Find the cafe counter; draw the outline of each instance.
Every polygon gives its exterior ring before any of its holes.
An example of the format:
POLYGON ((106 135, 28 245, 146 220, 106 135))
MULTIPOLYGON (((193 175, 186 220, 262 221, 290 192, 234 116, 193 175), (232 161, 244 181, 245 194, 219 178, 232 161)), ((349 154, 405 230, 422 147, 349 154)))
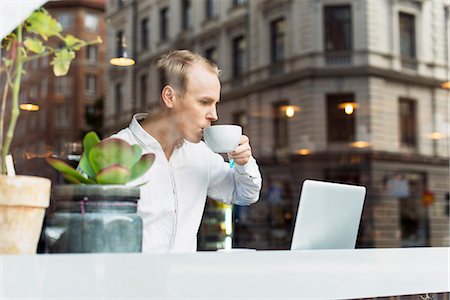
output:
POLYGON ((189 254, 51 254, 15 256, 0 256, 1 269, 0 278, 0 299, 177 299, 344 299, 449 292, 449 258, 450 248, 403 248, 396 249, 319 250, 305 251, 258 251, 200 252, 189 254))

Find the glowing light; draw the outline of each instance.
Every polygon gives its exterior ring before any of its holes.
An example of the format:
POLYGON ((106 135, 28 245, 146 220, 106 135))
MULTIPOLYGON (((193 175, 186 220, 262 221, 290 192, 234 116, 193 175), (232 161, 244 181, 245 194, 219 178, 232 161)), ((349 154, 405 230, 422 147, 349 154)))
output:
POLYGON ((286 117, 291 118, 295 115, 295 113, 300 111, 301 110, 299 106, 293 105, 285 105, 280 107, 280 110, 285 112, 286 117))
POLYGON ((290 106, 288 108, 287 106, 286 112, 286 116, 289 117, 293 117, 295 113, 294 109, 290 106))
POLYGON ((434 132, 430 134, 429 133, 429 138, 433 140, 439 140, 445 137, 445 135, 439 132, 434 132))
POLYGON ((345 107, 344 112, 345 110, 345 113, 349 115, 353 113, 354 111, 354 109, 352 105, 351 104, 347 104, 345 107))
POLYGON ((351 143, 351 147, 356 148, 367 148, 371 145, 366 141, 356 141, 351 143))
POLYGON ((225 232, 227 235, 231 235, 232 233, 232 210, 230 207, 225 209, 225 232))
POLYGON ((131 66, 135 64, 135 62, 133 59, 125 57, 121 57, 117 58, 114 58, 110 59, 110 64, 117 66, 131 66))
POLYGON ((40 109, 38 105, 29 103, 24 103, 26 104, 20 104, 19 108, 22 110, 27 111, 38 111, 40 109))
POLYGON ((311 150, 307 149, 308 148, 304 148, 299 150, 296 152, 300 155, 305 155, 303 156, 311 154, 311 150))
POLYGON ((338 108, 343 109, 344 109, 344 112, 348 115, 350 115, 354 113, 354 109, 358 108, 359 106, 359 105, 353 102, 344 102, 340 104, 339 103, 338 108))
POLYGON ((450 89, 450 81, 446 81, 448 82, 443 82, 441 85, 442 88, 445 89, 450 89))

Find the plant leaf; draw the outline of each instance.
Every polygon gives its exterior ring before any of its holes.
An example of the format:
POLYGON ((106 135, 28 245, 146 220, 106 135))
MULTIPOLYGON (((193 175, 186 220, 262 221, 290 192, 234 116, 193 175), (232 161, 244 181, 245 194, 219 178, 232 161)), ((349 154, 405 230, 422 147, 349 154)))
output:
POLYGON ((41 40, 35 38, 31 38, 27 37, 24 42, 25 47, 30 51, 38 54, 43 53, 45 50, 46 49, 41 40))
POLYGON ((72 35, 69 34, 64 37, 64 41, 67 47, 69 48, 77 51, 80 50, 81 46, 81 45, 83 42, 83 41, 77 38, 72 35))
POLYGON ((140 177, 151 168, 155 159, 155 154, 151 153, 150 153, 143 155, 139 161, 132 167, 131 172, 130 181, 134 180, 140 177))
POLYGON ((55 158, 47 158, 46 160, 52 167, 61 172, 65 175, 67 175, 74 179, 75 179, 82 183, 91 184, 95 183, 93 180, 85 178, 83 175, 78 172, 72 167, 63 161, 60 160, 55 158))
POLYGON ((53 18, 49 15, 47 11, 43 10, 39 10, 32 13, 32 14, 26 21, 27 25, 27 31, 32 33, 36 33, 42 36, 43 39, 47 41, 49 37, 57 35, 62 31, 62 27, 60 23, 59 23, 53 18))
POLYGON ((76 184, 81 184, 81 182, 73 177, 67 174, 64 174, 63 172, 63 177, 68 181, 71 183, 76 184))
POLYGON ((69 70, 71 62, 75 57, 75 52, 69 50, 65 48, 61 48, 61 49, 56 50, 55 55, 51 63, 52 66, 53 64, 53 71, 56 77, 57 76, 63 76, 67 74, 69 70))
POLYGON ((124 184, 128 182, 129 180, 130 175, 130 171, 128 169, 117 164, 115 164, 101 170, 97 175, 96 179, 98 183, 103 184, 124 184))
POLYGON ((92 147, 100 142, 100 140, 98 136, 95 132, 91 131, 92 132, 89 132, 84 136, 83 143, 84 152, 83 153, 80 160, 79 166, 83 172, 87 174, 89 178, 95 179, 96 176, 94 171, 91 165, 90 165, 88 157, 92 147))
POLYGON ((131 167, 138 162, 141 157, 142 153, 142 148, 138 145, 136 144, 132 145, 132 146, 134 153, 134 158, 131 162, 131 167))
POLYGON ((94 146, 91 150, 88 157, 91 165, 95 173, 112 165, 118 164, 130 170, 132 167, 131 163, 134 159, 135 153, 133 147, 123 140, 116 138, 111 138, 102 141, 94 146))

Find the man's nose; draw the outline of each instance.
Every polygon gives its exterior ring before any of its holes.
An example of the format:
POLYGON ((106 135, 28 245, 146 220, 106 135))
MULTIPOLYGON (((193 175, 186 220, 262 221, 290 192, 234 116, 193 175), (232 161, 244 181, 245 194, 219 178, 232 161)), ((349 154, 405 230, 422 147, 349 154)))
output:
POLYGON ((218 118, 217 114, 217 110, 215 106, 214 108, 213 108, 208 112, 207 116, 208 120, 210 120, 212 122, 216 121, 218 118))

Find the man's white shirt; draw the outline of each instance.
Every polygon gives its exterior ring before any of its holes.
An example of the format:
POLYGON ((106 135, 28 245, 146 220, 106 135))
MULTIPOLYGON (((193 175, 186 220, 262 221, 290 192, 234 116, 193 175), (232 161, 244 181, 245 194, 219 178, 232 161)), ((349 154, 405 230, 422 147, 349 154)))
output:
POLYGON ((203 141, 196 144, 185 141, 181 147, 175 148, 169 160, 167 160, 162 148, 158 141, 146 132, 137 121, 145 118, 148 114, 135 114, 128 128, 122 130, 111 137, 121 138, 131 144, 137 144, 141 146, 143 153, 154 153, 156 158, 150 170, 129 185, 138 185, 147 182, 140 187, 141 197, 138 203, 138 212, 143 220, 143 252, 192 252, 196 250, 197 244, 197 235, 204 209, 207 196, 217 201, 229 204, 250 205, 258 200, 262 182, 261 174, 253 156, 245 166, 236 165, 232 170, 222 156, 211 151, 203 141))

